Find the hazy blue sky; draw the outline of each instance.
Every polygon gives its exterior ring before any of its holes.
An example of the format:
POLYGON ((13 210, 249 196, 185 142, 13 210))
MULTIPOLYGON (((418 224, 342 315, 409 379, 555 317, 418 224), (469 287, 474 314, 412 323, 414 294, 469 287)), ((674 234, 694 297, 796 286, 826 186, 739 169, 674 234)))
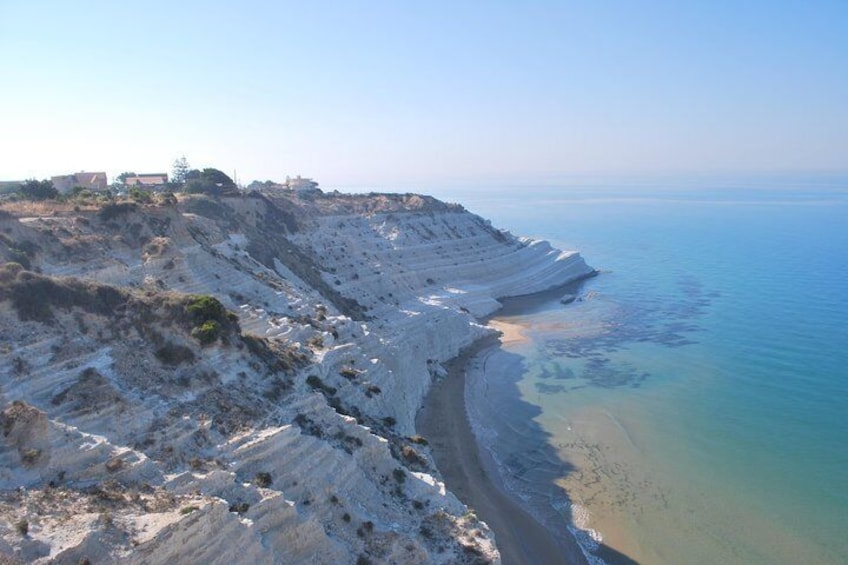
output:
POLYGON ((383 188, 516 181, 547 182, 572 174, 763 172, 848 169, 848 1, 558 1, 342 2, 86 1, 0 0, 0 179, 39 177, 80 170, 156 172, 170 169, 174 159, 185 153, 191 164, 238 171, 240 180, 313 176, 325 187, 367 185, 383 188))

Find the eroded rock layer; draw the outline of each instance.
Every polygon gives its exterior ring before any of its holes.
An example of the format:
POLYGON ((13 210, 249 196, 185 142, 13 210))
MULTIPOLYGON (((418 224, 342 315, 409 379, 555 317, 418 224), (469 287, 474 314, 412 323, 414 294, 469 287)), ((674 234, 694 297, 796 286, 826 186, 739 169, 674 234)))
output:
POLYGON ((424 438, 415 435, 414 416, 441 364, 490 331, 475 320, 499 308, 498 298, 537 292, 593 274, 577 253, 563 253, 542 242, 516 238, 457 206, 416 195, 318 195, 304 201, 287 194, 242 197, 162 199, 158 204, 47 205, 35 210, 9 204, 0 214, 0 368, 0 557, 34 563, 189 562, 219 563, 498 562, 493 534, 441 484, 424 438))

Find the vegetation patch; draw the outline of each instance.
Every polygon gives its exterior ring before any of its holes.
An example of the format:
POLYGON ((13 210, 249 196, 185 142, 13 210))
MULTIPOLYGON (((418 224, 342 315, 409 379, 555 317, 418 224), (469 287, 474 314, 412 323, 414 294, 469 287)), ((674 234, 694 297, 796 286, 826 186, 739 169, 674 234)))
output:
POLYGON ((315 390, 320 390, 328 396, 332 396, 336 394, 337 390, 336 388, 325 384, 318 376, 314 375, 309 375, 306 380, 306 382, 309 386, 315 390))
POLYGON ((363 446, 363 442, 360 438, 353 436, 346 435, 343 439, 343 449, 348 453, 352 453, 355 449, 363 446))
POLYGON ((103 206, 98 213, 99 218, 104 221, 108 221, 138 210, 138 204, 131 202, 123 202, 119 203, 114 203, 103 206))
POLYGON ((28 534, 29 528, 29 524, 27 520, 22 519, 15 522, 15 529, 21 536, 26 537, 28 534))
POLYGON ((113 287, 86 282, 71 278, 65 279, 56 279, 27 271, 18 263, 6 263, 0 267, 0 300, 11 300, 12 304, 22 321, 37 321, 45 323, 51 322, 54 318, 53 310, 58 307, 67 311, 76 306, 88 312, 106 316, 113 316, 124 309, 128 301, 127 294, 113 287))
POLYGON ((211 319, 217 321, 221 321, 226 318, 227 312, 223 305, 216 298, 206 295, 193 295, 185 307, 186 311, 194 317, 196 321, 203 321, 211 319))
POLYGON ((60 194, 53 184, 51 180, 45 180, 39 181, 34 179, 30 179, 21 184, 18 192, 22 198, 32 200, 45 200, 58 198, 60 194))
POLYGON ((351 367, 344 367, 339 370, 339 375, 349 380, 354 380, 359 375, 359 371, 351 367))
POLYGON ((215 297, 206 295, 192 295, 186 304, 184 309, 193 324, 191 335, 203 346, 212 344, 222 336, 224 328, 237 327, 237 317, 228 311, 215 297))
POLYGON ((258 472, 255 476, 253 481, 256 486, 262 488, 268 488, 272 485, 273 481, 271 474, 267 472, 258 472))
POLYGON ((36 464, 41 456, 42 452, 40 449, 34 448, 23 448, 19 450, 19 454, 21 458, 22 463, 26 466, 32 466, 36 464))
POLYGON ((20 264, 27 269, 31 269, 31 261, 37 252, 42 248, 32 241, 25 240, 16 242, 4 235, 0 233, 0 242, 6 247, 6 251, 5 255, 12 261, 20 264))
POLYGON ((67 402, 73 403, 78 411, 95 412, 107 406, 123 402, 121 397, 105 377, 92 367, 87 367, 80 374, 77 381, 51 398, 51 404, 57 406, 67 402))
POLYGON ((115 457, 106 461, 105 466, 106 470, 111 473, 116 472, 120 470, 124 467, 124 461, 119 457, 115 457))
POLYGON ((324 431, 312 420, 304 414, 298 414, 294 419, 294 423, 298 425, 304 433, 311 435, 318 438, 324 438, 324 431))
POLYGON ((191 334, 203 346, 209 345, 217 341, 221 333, 221 327, 219 323, 213 320, 208 320, 192 329, 191 334))
POLYGON ((403 446, 401 450, 401 454, 406 463, 417 466, 424 467, 428 467, 428 463, 427 459, 420 454, 413 448, 409 446, 403 446))
POLYGON ((191 363, 195 361, 196 357, 192 350, 184 346, 171 343, 169 343, 156 350, 155 355, 163 364, 171 366, 178 366, 184 363, 191 363))
POLYGON ((249 509, 250 505, 246 502, 240 502, 242 503, 237 503, 230 506, 229 509, 230 512, 234 512, 240 514, 246 513, 249 509))

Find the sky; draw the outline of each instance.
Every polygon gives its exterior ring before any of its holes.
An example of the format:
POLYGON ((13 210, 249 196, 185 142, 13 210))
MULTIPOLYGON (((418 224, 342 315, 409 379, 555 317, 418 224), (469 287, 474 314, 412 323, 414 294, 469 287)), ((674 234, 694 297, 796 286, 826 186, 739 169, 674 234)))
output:
POLYGON ((298 175, 313 177, 324 187, 409 188, 452 185, 545 184, 580 175, 716 174, 848 171, 848 0, 620 1, 296 1, 196 1, 0 0, 0 180, 39 178, 82 170, 164 172, 183 154, 194 167, 217 167, 245 182, 298 175))

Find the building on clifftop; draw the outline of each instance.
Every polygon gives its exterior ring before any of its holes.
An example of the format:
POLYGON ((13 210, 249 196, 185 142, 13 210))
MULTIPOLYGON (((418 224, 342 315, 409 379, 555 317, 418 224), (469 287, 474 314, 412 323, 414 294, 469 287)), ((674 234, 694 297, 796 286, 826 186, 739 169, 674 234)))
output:
POLYGON ((75 187, 80 187, 84 189, 98 191, 105 191, 108 186, 107 177, 105 172, 79 172, 74 174, 53 176, 51 180, 55 188, 62 194, 67 194, 75 187))
POLYGON ((155 188, 163 186, 168 183, 168 173, 150 173, 148 174, 139 174, 126 177, 123 184, 127 187, 134 187, 155 188))
POLYGON ((299 174, 296 178, 286 177, 285 187, 296 193, 311 193, 319 190, 317 182, 309 178, 302 178, 299 174))

